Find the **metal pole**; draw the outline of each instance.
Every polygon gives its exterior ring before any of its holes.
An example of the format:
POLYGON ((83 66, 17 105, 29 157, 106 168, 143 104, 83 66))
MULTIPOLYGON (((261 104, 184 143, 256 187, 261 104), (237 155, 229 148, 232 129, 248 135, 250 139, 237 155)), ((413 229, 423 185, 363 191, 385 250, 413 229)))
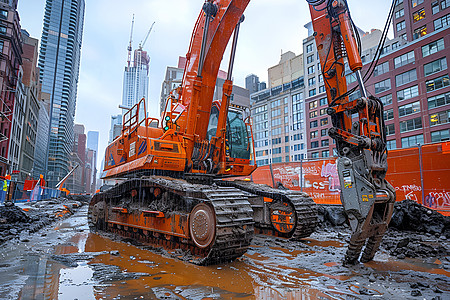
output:
POLYGON ((302 160, 303 159, 300 159, 300 183, 301 192, 302 192, 303 186, 303 176, 302 172, 303 170, 302 163, 303 165, 302 160))
POLYGON ((361 93, 361 96, 367 98, 368 98, 368 96, 365 88, 363 79, 362 78, 361 71, 359 70, 358 69, 355 73, 355 75, 357 79, 361 93))
POLYGON ((423 170, 422 152, 421 145, 420 143, 417 144, 419 151, 419 160, 420 174, 421 184, 422 196, 421 200, 419 204, 422 204, 425 198, 424 187, 423 170))
POLYGON ((239 33, 240 23, 243 22, 244 18, 244 15, 242 15, 240 19, 235 28, 232 45, 232 47, 229 64, 228 72, 227 76, 227 80, 232 80, 232 75, 235 57, 236 50, 237 46, 237 41, 239 33))

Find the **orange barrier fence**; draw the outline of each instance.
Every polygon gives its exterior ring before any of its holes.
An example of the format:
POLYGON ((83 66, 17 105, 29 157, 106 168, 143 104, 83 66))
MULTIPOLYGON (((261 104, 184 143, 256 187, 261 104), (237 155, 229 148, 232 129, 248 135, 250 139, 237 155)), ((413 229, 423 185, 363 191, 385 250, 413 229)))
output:
MULTIPOLYGON (((444 142, 424 145, 412 148, 400 149, 389 151, 388 160, 388 168, 387 180, 395 187, 397 194, 397 201, 408 199, 413 200, 423 205, 440 212, 445 215, 450 215, 450 142, 444 142)), ((340 204, 340 186, 334 157, 329 159, 307 160, 301 162, 283 163, 278 163, 266 166, 258 167, 251 177, 254 182, 267 184, 276 187, 281 183, 284 187, 295 190, 301 190, 307 193, 319 204, 340 204)))

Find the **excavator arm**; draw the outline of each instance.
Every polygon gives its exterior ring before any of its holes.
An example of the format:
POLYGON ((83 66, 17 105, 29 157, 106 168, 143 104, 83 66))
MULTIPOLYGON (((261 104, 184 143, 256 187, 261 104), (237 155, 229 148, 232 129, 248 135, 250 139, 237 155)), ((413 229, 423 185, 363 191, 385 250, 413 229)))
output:
POLYGON ((337 165, 341 188, 341 201, 347 214, 352 231, 349 247, 346 254, 345 263, 352 264, 357 262, 365 244, 361 261, 366 262, 372 260, 378 248, 392 216, 395 199, 395 190, 385 179, 387 164, 386 134, 383 116, 383 104, 379 99, 372 96, 368 96, 361 75, 362 63, 354 30, 356 29, 352 22, 346 0, 307 0, 310 5, 310 10, 317 49, 319 54, 322 72, 326 89, 329 107, 327 111, 331 118, 333 126, 329 131, 329 136, 335 140, 338 154, 337 165), (346 63, 356 76, 361 94, 359 99, 350 102, 345 76, 345 67, 346 63), (351 119, 356 114, 359 118, 351 119))

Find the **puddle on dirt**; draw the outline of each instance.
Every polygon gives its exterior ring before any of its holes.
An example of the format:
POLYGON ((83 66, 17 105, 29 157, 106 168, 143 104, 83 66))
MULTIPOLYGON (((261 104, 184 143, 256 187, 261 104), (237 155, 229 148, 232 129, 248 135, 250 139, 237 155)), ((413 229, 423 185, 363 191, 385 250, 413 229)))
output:
POLYGON ((450 278, 450 272, 440 268, 440 264, 436 263, 427 263, 420 260, 407 258, 402 261, 388 259, 387 261, 372 261, 364 264, 366 266, 372 268, 379 271, 384 271, 388 272, 406 270, 422 272, 426 272, 427 273, 444 275, 450 278))
POLYGON ((311 278, 315 280, 324 274, 276 264, 282 259, 288 261, 306 251, 292 251, 277 247, 269 247, 270 251, 275 251, 281 255, 276 259, 264 256, 251 251, 243 258, 231 263, 218 266, 198 266, 162 256, 126 243, 111 240, 100 235, 86 232, 76 234, 62 244, 56 246, 54 252, 55 256, 67 258, 62 260, 49 259, 40 263, 41 272, 36 272, 36 280, 28 283, 22 291, 20 299, 39 299, 35 296, 42 292, 44 299, 160 299, 166 297, 173 299, 293 299, 304 298, 341 299, 338 295, 328 291, 321 291, 310 287, 309 282, 311 278), (71 259, 79 265, 70 267, 71 259), (92 255, 86 259, 87 254, 92 255))
MULTIPOLYGON (((280 247, 252 246, 243 257, 231 263, 207 267, 194 265, 160 255, 151 251, 79 229, 88 227, 80 218, 73 221, 67 221, 57 226, 53 232, 60 238, 62 242, 44 255, 37 254, 23 257, 25 266, 24 271, 28 278, 20 294, 19 299, 145 299, 339 299, 358 298, 358 286, 345 281, 357 275, 342 267, 340 263, 334 262, 336 258, 331 255, 328 263, 322 257, 319 264, 323 268, 308 269, 300 262, 319 258, 323 250, 293 250, 280 247)), ((411 270, 439 274, 450 277, 449 272, 439 268, 438 262, 426 264, 415 261, 405 260, 403 261, 378 261, 365 264, 377 272, 405 270, 411 270)), ((342 243, 335 241, 319 241, 312 239, 306 239, 306 245, 322 247, 342 247, 342 243)), ((383 295, 376 287, 368 288, 373 296, 383 295)))
POLYGON ((332 240, 328 240, 322 241, 309 238, 304 238, 301 242, 312 247, 316 246, 321 247, 334 247, 339 248, 344 247, 344 243, 338 241, 332 240))

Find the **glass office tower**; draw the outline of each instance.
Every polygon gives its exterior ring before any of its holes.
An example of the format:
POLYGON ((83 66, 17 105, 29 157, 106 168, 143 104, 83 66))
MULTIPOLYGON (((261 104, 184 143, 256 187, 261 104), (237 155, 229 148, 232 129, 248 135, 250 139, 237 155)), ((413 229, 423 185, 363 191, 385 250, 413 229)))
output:
POLYGON ((42 98, 49 107, 50 121, 48 130, 49 140, 46 151, 46 178, 50 186, 55 186, 69 171, 69 157, 72 147, 74 132, 73 133, 78 81, 85 5, 85 0, 46 0, 43 28, 39 61, 40 73, 40 79, 42 83, 42 98))

